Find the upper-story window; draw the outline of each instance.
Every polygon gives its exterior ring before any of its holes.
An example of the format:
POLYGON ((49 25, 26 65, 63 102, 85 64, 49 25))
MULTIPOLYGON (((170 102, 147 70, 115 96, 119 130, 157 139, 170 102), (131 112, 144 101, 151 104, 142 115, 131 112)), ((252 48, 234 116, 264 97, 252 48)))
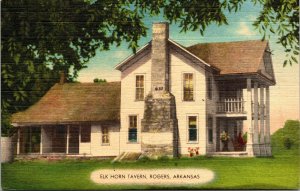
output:
POLYGON ((135 99, 138 101, 144 100, 144 75, 136 75, 136 90, 135 99))
POLYGON ((213 78, 209 77, 207 79, 207 93, 208 99, 212 99, 212 79, 213 78))
POLYGON ((193 101, 194 99, 194 92, 193 77, 193 73, 184 73, 183 76, 183 100, 186 101, 193 101))

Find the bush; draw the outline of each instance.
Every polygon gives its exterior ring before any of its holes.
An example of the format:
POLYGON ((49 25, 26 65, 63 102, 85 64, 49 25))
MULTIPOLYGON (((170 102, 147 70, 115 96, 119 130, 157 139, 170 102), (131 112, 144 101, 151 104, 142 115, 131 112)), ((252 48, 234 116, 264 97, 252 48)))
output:
POLYGON ((139 158, 138 161, 142 162, 146 162, 152 160, 147 156, 143 156, 139 158))
POLYGON ((157 159, 160 161, 161 161, 165 162, 169 160, 169 157, 165 155, 161 156, 157 159))
POLYGON ((284 147, 287 149, 291 149, 292 145, 293 145, 293 141, 289 138, 285 137, 287 138, 285 138, 283 144, 284 142, 284 147))

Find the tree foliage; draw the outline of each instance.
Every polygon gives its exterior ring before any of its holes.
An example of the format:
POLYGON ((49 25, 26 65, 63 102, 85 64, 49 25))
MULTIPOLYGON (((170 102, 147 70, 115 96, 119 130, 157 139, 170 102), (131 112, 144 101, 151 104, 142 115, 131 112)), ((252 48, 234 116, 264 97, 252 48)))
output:
POLYGON ((107 82, 106 79, 102 79, 96 78, 92 81, 95 83, 106 83, 107 82))
POLYGON ((254 25, 263 35, 263 39, 271 34, 275 34, 278 39, 277 43, 281 44, 284 48, 286 53, 286 59, 283 64, 285 67, 288 63, 291 65, 294 63, 298 63, 297 59, 299 54, 299 0, 254 0, 255 4, 257 1, 263 5, 263 8, 258 17, 254 23, 254 25))
MULTIPOLYGON (((227 24, 225 11, 236 12, 240 10, 245 0, 125 0, 92 0, 4 0, 0 3, 2 7, 1 18, 2 41, 1 48, 1 69, 2 103, 1 101, 2 117, 8 118, 11 113, 24 109, 37 100, 59 79, 58 75, 59 71, 66 71, 69 80, 73 80, 77 77, 78 71, 86 67, 87 62, 96 54, 96 50, 109 50, 110 46, 115 45, 119 46, 123 42, 127 42, 134 53, 138 45, 138 41, 142 36, 146 36, 147 29, 142 19, 148 16, 163 15, 168 22, 178 23, 183 32, 199 30, 202 35, 208 25, 215 23, 219 25, 227 24)), ((295 0, 250 0, 254 3, 262 4, 263 10, 254 25, 263 33, 264 38, 269 31, 279 36, 279 41, 290 56, 286 62, 292 63, 298 61, 294 56, 299 54, 299 17, 299 3, 295 0)), ((2 125, 7 126, 8 122, 2 125)))

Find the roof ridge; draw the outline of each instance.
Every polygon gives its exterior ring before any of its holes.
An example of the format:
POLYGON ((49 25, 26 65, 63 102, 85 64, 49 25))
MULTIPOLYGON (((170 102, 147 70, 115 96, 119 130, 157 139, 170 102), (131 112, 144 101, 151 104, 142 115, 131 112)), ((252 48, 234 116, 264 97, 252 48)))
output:
POLYGON ((110 81, 108 82, 102 83, 88 82, 66 82, 63 84, 56 83, 55 85, 62 85, 69 84, 67 85, 75 84, 73 85, 77 84, 84 85, 94 84, 101 85, 106 84, 121 83, 121 81, 110 81))
POLYGON ((185 48, 188 48, 199 45, 212 44, 230 44, 237 43, 241 43, 246 42, 244 43, 249 42, 263 42, 268 43, 268 40, 262 40, 256 39, 258 40, 241 40, 235 41, 219 42, 206 42, 194 44, 190 46, 186 46, 185 48))

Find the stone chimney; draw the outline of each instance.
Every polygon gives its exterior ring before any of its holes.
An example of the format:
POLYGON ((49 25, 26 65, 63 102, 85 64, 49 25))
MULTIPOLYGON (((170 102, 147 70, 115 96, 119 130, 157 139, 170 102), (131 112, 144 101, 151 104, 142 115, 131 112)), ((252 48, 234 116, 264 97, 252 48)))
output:
POLYGON ((153 26, 152 49, 152 53, 151 57, 152 61, 151 76, 151 92, 145 99, 144 117, 141 122, 142 129, 141 138, 141 146, 143 155, 154 157, 165 155, 176 157, 178 156, 178 123, 176 115, 176 105, 175 98, 169 91, 169 50, 168 46, 169 30, 168 23, 154 23, 153 26))
POLYGON ((169 90, 169 53, 168 48, 169 28, 169 24, 165 22, 158 22, 160 23, 155 23, 153 24, 152 45, 152 71, 151 75, 152 79, 152 86, 151 90, 154 96, 155 97, 160 95, 164 92, 169 90))

